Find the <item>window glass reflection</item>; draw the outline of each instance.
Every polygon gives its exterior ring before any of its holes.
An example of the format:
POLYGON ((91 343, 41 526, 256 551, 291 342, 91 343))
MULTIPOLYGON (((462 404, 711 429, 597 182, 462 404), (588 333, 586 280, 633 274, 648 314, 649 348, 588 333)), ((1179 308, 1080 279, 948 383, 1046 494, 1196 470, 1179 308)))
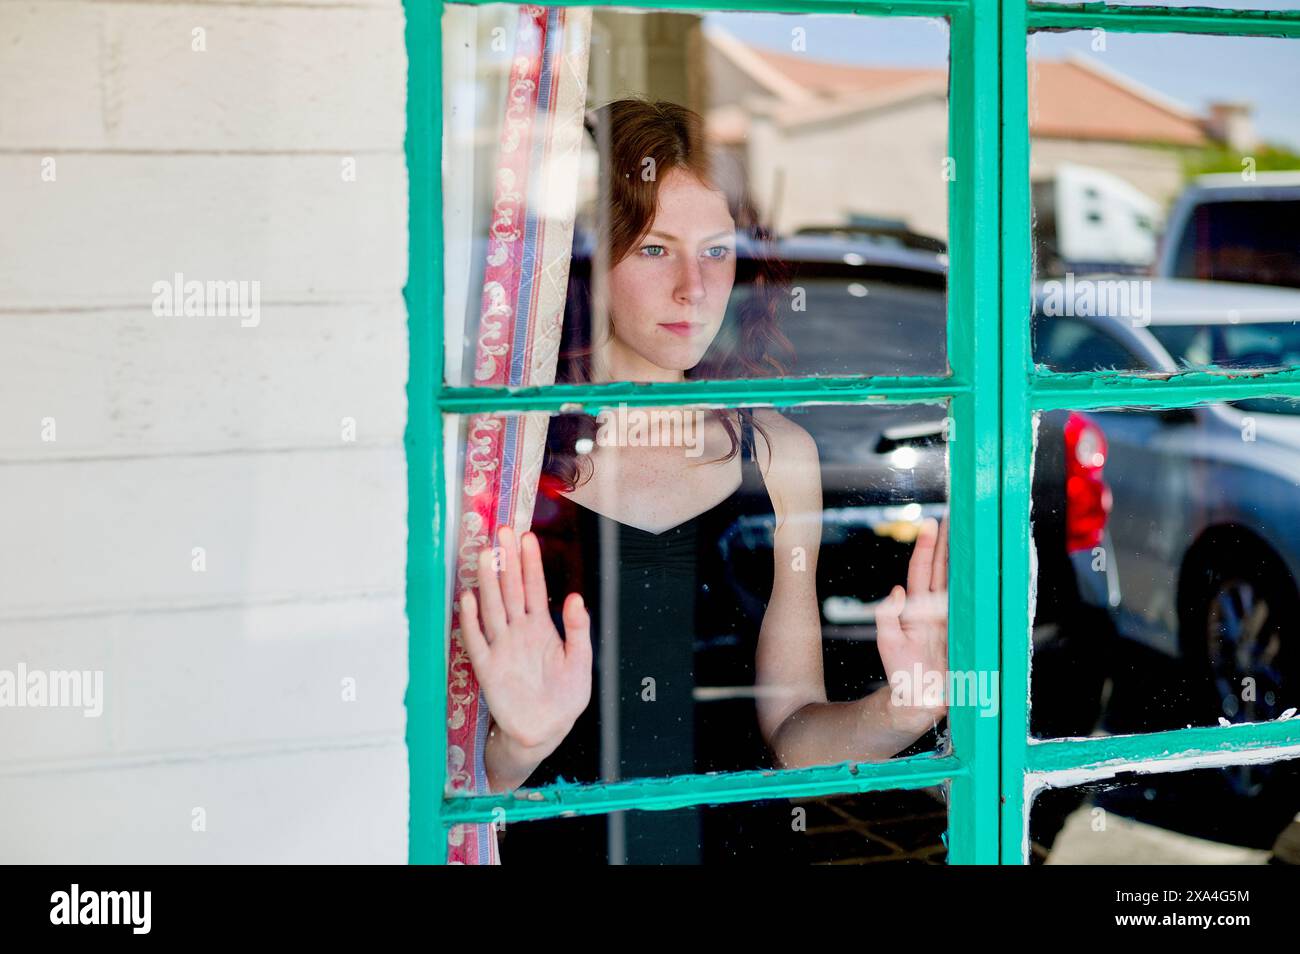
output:
POLYGON ((820 865, 945 864, 947 853, 947 786, 915 790, 879 792, 818 798, 779 799, 661 811, 626 811, 603 815, 507 823, 499 828, 499 846, 503 865, 552 867, 560 858, 567 865, 638 864, 756 864, 789 866, 820 865))
MULTIPOLYGON (((947 436, 952 426, 944 405, 873 407, 823 406, 791 409, 611 408, 599 414, 486 415, 448 421, 464 449, 449 494, 460 503, 459 539, 447 546, 458 586, 449 683, 451 790, 482 793, 555 784, 886 759, 937 748, 946 729, 947 529, 947 436), (517 526, 532 526, 521 552, 509 531, 491 536, 488 522, 505 515, 517 526)), ((976 678, 957 702, 997 713, 996 682, 976 678)))
POLYGON ((1300 761, 1287 760, 1150 775, 1123 773, 1115 779, 1040 791, 1032 802, 1029 823, 1031 864, 1162 864, 1195 865, 1300 864, 1300 761))
POLYGON ((1086 735, 1096 731, 1127 733, 1278 719, 1300 707, 1300 601, 1297 587, 1300 559, 1300 444, 1297 440, 1300 400, 1269 397, 1166 410, 1104 409, 1043 415, 1046 423, 1063 416, 1087 437, 1072 444, 1065 473, 1051 465, 1058 448, 1041 441, 1035 469, 1035 523, 1059 527, 1074 539, 1068 572, 1038 578, 1039 600, 1061 587, 1080 601, 1082 612, 1048 616, 1041 608, 1034 635, 1032 725, 1034 735, 1086 735))
POLYGON ((1056 371, 1074 372, 1110 370, 1164 374, 1189 368, 1270 369, 1300 364, 1300 125, 1285 92, 1300 52, 1297 41, 1282 38, 1133 34, 1098 31, 1033 34, 1029 39, 1031 164, 1034 251, 1033 332, 1035 362, 1056 371))
POLYGON ((955 173, 947 145, 948 39, 946 21, 903 18, 532 8, 495 4, 444 7, 446 369, 449 384, 514 385, 661 379, 660 368, 685 378, 767 378, 785 375, 946 375, 947 199, 955 173))

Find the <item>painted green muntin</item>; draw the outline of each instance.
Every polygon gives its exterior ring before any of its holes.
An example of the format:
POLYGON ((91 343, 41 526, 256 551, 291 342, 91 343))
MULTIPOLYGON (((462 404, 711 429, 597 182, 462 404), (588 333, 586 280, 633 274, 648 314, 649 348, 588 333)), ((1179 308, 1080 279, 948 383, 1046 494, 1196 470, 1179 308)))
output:
POLYGON ((1262 11, 1194 7, 1126 6, 1109 6, 1104 3, 1072 4, 1068 5, 1044 3, 1031 6, 1027 12, 1027 27, 1031 30, 1079 30, 1097 27, 1117 32, 1138 33, 1183 33, 1291 37, 1300 36, 1300 10, 1262 11))
POLYGON ((506 821, 604 813, 629 809, 667 810, 705 804, 735 803, 763 799, 829 796, 873 791, 927 787, 967 773, 967 767, 953 755, 925 754, 875 763, 845 763, 807 768, 651 778, 592 784, 563 784, 497 795, 452 797, 443 802, 443 824, 490 822, 505 813, 506 821))
POLYGON ((703 404, 718 406, 766 405, 787 406, 804 403, 864 404, 875 403, 937 403, 970 389, 949 378, 840 378, 704 381, 673 383, 644 383, 622 382, 594 385, 555 385, 521 388, 445 388, 433 396, 441 411, 452 413, 510 412, 528 410, 592 410, 622 404, 633 406, 665 406, 703 404))
POLYGON ((1276 371, 1247 372, 1211 369, 1156 376, 1149 376, 1116 371, 1070 374, 1041 371, 1031 377, 1031 402, 1034 410, 1081 409, 1126 406, 1166 408, 1258 397, 1300 397, 1300 367, 1276 371))
POLYGON ((1003 374, 1000 396, 1002 418, 1000 471, 1002 487, 1001 674, 1002 698, 1000 788, 1002 797, 1000 861, 1005 864, 1024 864, 1022 844, 1025 828, 1024 782, 1027 757, 1031 620, 1029 543, 1032 539, 1029 515, 1033 441, 1029 381, 1031 366, 1029 307, 1032 253, 1030 232, 1028 73, 1025 4, 1005 1, 1001 9, 1000 97, 1001 207, 999 272, 1001 287, 1001 342, 1003 374), (1026 294, 1007 294, 1008 289, 1026 289, 1026 294))
POLYGON ((1110 768, 1136 762, 1172 762, 1219 754, 1262 753, 1280 748, 1300 746, 1300 717, 1284 721, 1190 728, 1135 735, 1062 739, 1029 742, 1027 749, 1026 772, 1039 773, 1110 768))
MULTIPOLYGON (((998 89, 999 21, 997 0, 978 0, 950 16, 949 151, 955 161, 956 177, 949 184, 949 356, 956 373, 969 380, 971 390, 955 395, 950 408, 957 430, 949 446, 951 531, 949 647, 951 668, 961 671, 997 671, 1000 664, 999 619, 999 504, 1000 410, 998 404, 1002 359, 999 338, 999 170, 997 165, 1000 112, 998 89)), ((954 752, 970 770, 950 783, 949 864, 996 864, 999 856, 999 719, 981 718, 972 707, 956 707, 948 718, 954 752)))

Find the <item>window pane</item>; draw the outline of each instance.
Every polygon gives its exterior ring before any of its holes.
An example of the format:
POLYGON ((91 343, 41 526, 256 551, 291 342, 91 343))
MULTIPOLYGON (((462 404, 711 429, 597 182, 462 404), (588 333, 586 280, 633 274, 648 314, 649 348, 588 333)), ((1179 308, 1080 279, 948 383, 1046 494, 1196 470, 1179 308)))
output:
POLYGON ((1041 791, 1033 801, 1030 814, 1030 863, 1067 864, 1138 864, 1215 865, 1300 863, 1300 761, 1288 760, 1159 774, 1122 773, 1112 780, 1041 791))
POLYGON ((1036 736, 1085 735, 1096 732, 1130 733, 1275 719, 1300 705, 1300 616, 1296 580, 1300 557, 1300 400, 1262 398, 1170 410, 1110 409, 1045 413, 1040 420, 1033 489, 1034 538, 1038 549, 1037 616, 1034 640, 1031 729, 1036 736))
POLYGON ((1300 63, 1300 42, 1278 38, 1125 34, 1097 30, 1034 34, 1029 38, 1031 163, 1035 268, 1033 339, 1035 362, 1058 371, 1170 372, 1190 367, 1275 368, 1300 364, 1300 124, 1287 91, 1300 63))
POLYGON ((1300 195, 1293 189, 1290 195, 1265 202, 1233 198, 1233 188, 1206 189, 1205 199, 1188 206, 1185 223, 1177 236, 1171 236, 1171 275, 1201 280, 1300 287, 1300 224, 1300 195))
POLYGON ((513 5, 444 7, 444 207, 446 378, 456 386, 590 381, 838 375, 946 375, 947 192, 955 170, 947 145, 948 23, 940 19, 575 9, 532 23, 513 5))
MULTIPOLYGON (((731 410, 610 408, 597 417, 574 413, 449 418, 448 432, 475 449, 454 468, 448 500, 470 503, 458 539, 448 541, 449 576, 483 597, 482 580, 496 581, 477 561, 490 539, 486 514, 513 513, 522 525, 529 510, 540 549, 548 612, 529 629, 495 627, 507 646, 495 667, 453 658, 453 750, 469 751, 473 741, 455 736, 474 715, 468 680, 476 674, 503 742, 486 753, 495 789, 773 767, 790 766, 878 760, 935 749, 947 735, 944 714, 918 690, 943 686, 947 610, 946 569, 923 556, 946 509, 948 419, 943 405, 860 408, 841 406, 731 410), (878 638, 882 626, 895 620, 894 586, 909 586, 903 626, 931 650, 924 660, 878 638), (580 593, 590 617, 591 659, 567 656, 569 646, 583 647, 582 612, 563 613, 571 594, 580 593), (530 647, 549 647, 570 665, 543 669, 530 647), (526 484, 512 490, 514 480, 539 482, 535 503, 526 484), (910 560, 917 553, 916 570, 933 581, 908 577, 910 560), (732 458, 730 427, 741 444, 732 458), (508 642, 522 631, 534 642, 508 642), (528 759, 510 753, 533 745, 528 759)), ((987 675, 966 688, 956 702, 997 710, 997 685, 987 675)))
POLYGON ((875 792, 819 798, 780 799, 662 811, 627 811, 601 815, 506 823, 498 836, 503 865, 553 867, 560 858, 566 864, 739 864, 749 862, 795 866, 815 864, 862 865, 895 864, 942 864, 946 863, 947 785, 915 790, 875 792))

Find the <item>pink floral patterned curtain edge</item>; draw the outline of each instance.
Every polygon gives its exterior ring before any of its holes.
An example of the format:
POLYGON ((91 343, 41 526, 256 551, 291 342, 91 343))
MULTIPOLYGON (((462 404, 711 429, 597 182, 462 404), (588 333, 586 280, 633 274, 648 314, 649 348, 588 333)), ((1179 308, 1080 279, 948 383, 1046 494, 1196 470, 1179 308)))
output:
MULTIPOLYGON (((504 120, 500 133, 474 371, 475 384, 522 386, 554 383, 572 245, 579 152, 582 144, 591 17, 590 8, 520 7, 504 120)), ((483 547, 494 545, 498 529, 507 524, 522 532, 530 526, 541 468, 549 413, 530 412, 508 416, 474 415, 468 420, 455 551, 455 592, 476 584, 476 556, 483 547)), ((453 601, 448 647, 447 791, 463 795, 488 792, 483 758, 490 716, 460 638, 458 606, 453 601)), ((448 834, 447 859, 450 864, 499 864, 495 832, 491 824, 453 825, 448 834)))

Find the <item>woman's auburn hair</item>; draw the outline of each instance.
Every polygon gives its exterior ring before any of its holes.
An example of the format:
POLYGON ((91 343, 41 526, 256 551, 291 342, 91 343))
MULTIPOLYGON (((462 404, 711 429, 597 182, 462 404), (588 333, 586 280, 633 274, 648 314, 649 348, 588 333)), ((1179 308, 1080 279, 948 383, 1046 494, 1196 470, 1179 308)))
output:
MULTIPOLYGON (((588 122, 600 156, 594 248, 590 258, 575 256, 571 264, 556 376, 556 383, 588 383, 591 379, 593 309, 591 285, 593 257, 610 269, 632 253, 654 224, 661 181, 671 171, 687 172, 703 184, 724 193, 746 256, 737 260, 737 282, 747 285, 748 295, 735 310, 736 322, 726 322, 699 364, 684 373, 687 380, 728 379, 782 375, 795 352, 778 325, 778 306, 788 282, 788 271, 773 252, 772 236, 761 222, 746 190, 746 175, 737 160, 707 144, 704 121, 696 112, 675 103, 621 98, 594 111, 588 122)), ((596 419, 586 414, 560 414, 551 419, 543 468, 544 489, 570 491, 590 476, 591 460, 576 451, 577 440, 596 437, 596 419)), ((768 436, 749 409, 711 409, 728 433, 732 449, 718 461, 730 460, 740 449, 740 430, 735 414, 768 436)))

